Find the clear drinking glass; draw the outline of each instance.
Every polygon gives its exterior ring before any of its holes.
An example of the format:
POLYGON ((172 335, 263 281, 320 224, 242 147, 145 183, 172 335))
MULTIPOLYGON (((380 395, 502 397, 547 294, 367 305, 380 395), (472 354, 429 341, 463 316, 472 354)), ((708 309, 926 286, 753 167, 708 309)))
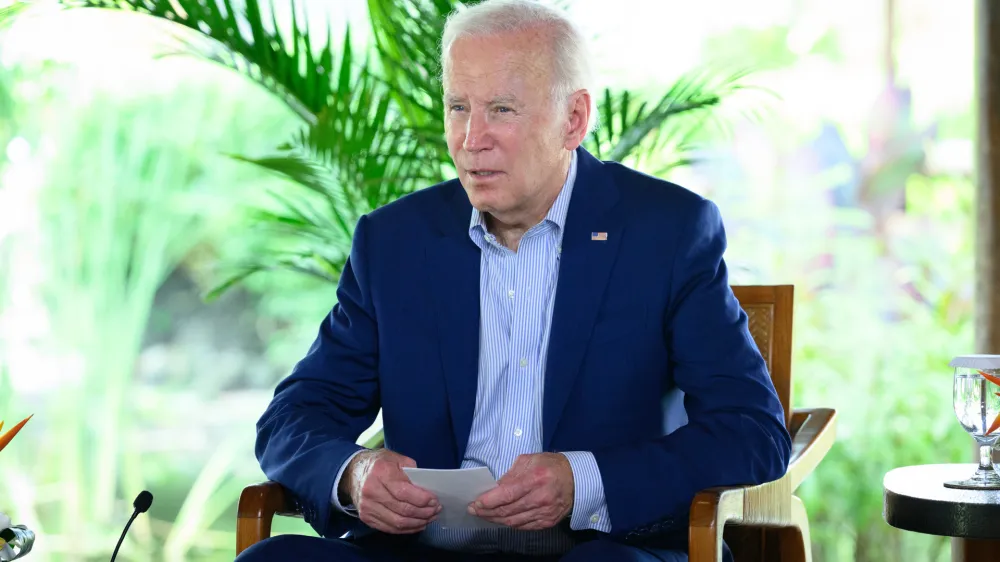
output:
POLYGON ((4 548, 0 548, 0 561, 11 561, 19 559, 27 555, 31 550, 35 540, 35 536, 33 532, 23 525, 16 525, 7 529, 14 535, 4 548))
POLYGON ((963 356, 955 358, 950 365, 954 367, 953 390, 953 407, 957 418, 962 426, 973 438, 979 446, 979 467, 967 480, 945 482, 945 487, 967 489, 1000 489, 1000 477, 993 467, 991 451, 1000 436, 1000 356, 963 356))

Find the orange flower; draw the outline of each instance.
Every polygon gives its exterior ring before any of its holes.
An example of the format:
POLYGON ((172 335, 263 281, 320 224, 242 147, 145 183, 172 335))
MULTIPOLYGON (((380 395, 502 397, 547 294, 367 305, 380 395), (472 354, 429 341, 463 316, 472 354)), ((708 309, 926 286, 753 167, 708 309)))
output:
MULTIPOLYGON (((994 419, 994 420, 985 435, 988 435, 1000 428, 1000 414, 994 419)), ((996 392, 995 395, 1000 396, 1000 392, 996 392)))
MULTIPOLYGON (((0 451, 2 451, 13 439, 16 435, 33 416, 32 414, 17 424, 6 433, 0 436, 0 451)), ((0 420, 0 430, 3 426, 3 422, 0 420)))
POLYGON ((981 370, 976 371, 982 376, 991 382, 992 382, 1000 387, 1000 378, 995 375, 992 375, 981 370))
MULTIPOLYGON (((987 380, 991 382, 996 385, 1000 386, 1000 377, 995 376, 985 372, 981 370, 976 371, 987 380)), ((1000 428, 1000 414, 993 420, 991 425, 984 435, 988 435, 1000 428)), ((1000 396, 1000 393, 994 393, 998 396, 1000 396)))

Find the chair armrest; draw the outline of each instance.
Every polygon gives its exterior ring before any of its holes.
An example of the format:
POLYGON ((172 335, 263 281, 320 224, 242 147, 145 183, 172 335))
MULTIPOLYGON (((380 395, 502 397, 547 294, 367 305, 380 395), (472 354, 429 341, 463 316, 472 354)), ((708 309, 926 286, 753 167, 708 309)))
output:
MULTIPOLYGON (((293 517, 302 517, 302 509, 278 482, 269 481, 248 486, 243 489, 238 504, 237 527, 237 555, 254 544, 270 537, 272 523, 274 515, 293 517)), ((380 429, 362 445, 370 449, 380 448, 384 446, 383 430, 380 429)))
POLYGON ((301 516, 301 509, 294 503, 281 485, 272 481, 247 486, 242 490, 238 505, 237 532, 237 555, 254 544, 270 537, 272 523, 274 515, 293 516, 301 516))
POLYGON ((791 478, 791 488, 793 492, 816 467, 829 451, 835 441, 836 410, 828 408, 816 408, 814 409, 797 409, 793 412, 791 428, 792 436, 792 452, 788 472, 791 478))
POLYGON ((800 500, 791 494, 815 468, 830 449, 835 439, 835 410, 825 408, 801 409, 793 411, 791 426, 792 440, 791 458, 785 475, 774 481, 754 486, 715 487, 697 493, 691 505, 689 534, 690 562, 716 562, 721 559, 722 531, 727 523, 766 527, 784 527, 794 525, 804 512, 800 500))

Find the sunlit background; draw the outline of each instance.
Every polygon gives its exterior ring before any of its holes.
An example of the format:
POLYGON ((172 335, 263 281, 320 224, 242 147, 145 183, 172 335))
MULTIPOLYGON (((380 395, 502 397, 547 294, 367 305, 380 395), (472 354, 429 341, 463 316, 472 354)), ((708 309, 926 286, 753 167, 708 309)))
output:
MULTIPOLYGON (((150 513, 136 520, 119 560, 233 560, 236 498, 244 485, 264 479, 253 456, 254 426, 276 383, 304 352, 335 299, 331 283, 281 270, 254 275, 208 303, 202 298, 260 243, 246 219, 288 187, 288 181, 233 156, 265 157, 302 127, 294 112, 274 94, 232 69, 185 54, 166 23, 146 16, 97 10, 60 11, 43 1, 0 32, 0 420, 36 416, 0 458, 0 509, 40 535, 30 561, 107 559, 139 490, 150 489, 156 498, 150 513)), ((591 34, 602 86, 658 96, 685 73, 752 71, 699 133, 696 164, 665 170, 655 156, 635 165, 707 195, 719 204, 727 224, 733 283, 795 283, 794 404, 838 409, 837 444, 800 491, 809 511, 815 560, 884 562, 948 560, 947 541, 895 530, 882 522, 882 476, 897 465, 968 461, 972 442, 951 413, 949 358, 973 349, 974 3, 933 0, 615 0, 559 1, 591 34)), ((367 0, 308 0, 308 27, 341 38, 348 24, 358 65, 372 36, 367 0)), ((302 521, 278 520, 276 532, 313 533, 302 521)))

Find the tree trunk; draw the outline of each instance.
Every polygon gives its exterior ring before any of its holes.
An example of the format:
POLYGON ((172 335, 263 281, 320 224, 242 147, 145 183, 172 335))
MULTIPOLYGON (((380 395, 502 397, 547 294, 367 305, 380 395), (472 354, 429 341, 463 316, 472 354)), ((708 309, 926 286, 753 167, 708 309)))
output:
POLYGON ((976 235, 976 348, 979 353, 1000 354, 1000 255, 1000 194, 1000 3, 994 0, 977 0, 977 57, 978 159, 976 235))

